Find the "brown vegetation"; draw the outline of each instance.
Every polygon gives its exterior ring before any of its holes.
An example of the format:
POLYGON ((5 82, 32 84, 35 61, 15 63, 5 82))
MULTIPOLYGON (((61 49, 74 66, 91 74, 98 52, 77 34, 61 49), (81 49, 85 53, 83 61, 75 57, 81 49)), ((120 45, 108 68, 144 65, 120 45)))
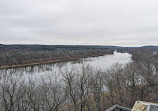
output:
POLYGON ((57 49, 59 50, 49 51, 41 51, 19 50, 13 50, 1 51, 0 58, 0 68, 18 67, 23 66, 27 66, 40 64, 56 62, 71 60, 73 60, 83 58, 91 57, 102 56, 108 54, 112 54, 113 52, 113 50, 105 49, 101 49, 93 50, 95 49, 83 50, 67 50, 57 49))

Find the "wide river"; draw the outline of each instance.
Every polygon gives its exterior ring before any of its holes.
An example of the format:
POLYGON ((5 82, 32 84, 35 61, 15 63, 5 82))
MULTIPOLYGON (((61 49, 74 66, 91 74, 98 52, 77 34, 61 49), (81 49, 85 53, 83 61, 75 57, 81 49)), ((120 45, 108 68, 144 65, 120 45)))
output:
POLYGON ((80 69, 83 65, 89 65, 97 69, 105 70, 109 68, 114 64, 116 63, 120 63, 120 64, 124 65, 132 61, 131 59, 131 55, 127 53, 120 53, 115 51, 114 54, 102 56, 96 57, 85 58, 77 60, 69 61, 60 62, 56 63, 46 64, 32 66, 22 67, 6 69, 2 69, 1 68, 0 73, 6 75, 11 74, 19 76, 19 75, 26 80, 29 78, 37 80, 40 78, 38 77, 44 77, 51 74, 52 75, 56 77, 61 77, 61 74, 58 72, 64 71, 66 69, 80 69))

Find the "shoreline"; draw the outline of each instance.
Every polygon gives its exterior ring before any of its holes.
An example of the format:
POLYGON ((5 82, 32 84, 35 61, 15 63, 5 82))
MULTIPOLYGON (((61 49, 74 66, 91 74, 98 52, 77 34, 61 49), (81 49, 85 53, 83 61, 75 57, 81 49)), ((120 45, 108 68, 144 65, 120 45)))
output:
POLYGON ((47 64, 52 63, 56 63, 60 62, 69 61, 81 59, 85 58, 96 57, 108 55, 114 54, 112 53, 110 54, 102 54, 89 56, 81 57, 72 58, 64 59, 56 60, 52 60, 40 62, 41 61, 27 64, 23 64, 19 65, 21 64, 17 65, 8 65, 0 66, 0 69, 7 69, 11 68, 24 67, 32 66, 37 65, 47 64))

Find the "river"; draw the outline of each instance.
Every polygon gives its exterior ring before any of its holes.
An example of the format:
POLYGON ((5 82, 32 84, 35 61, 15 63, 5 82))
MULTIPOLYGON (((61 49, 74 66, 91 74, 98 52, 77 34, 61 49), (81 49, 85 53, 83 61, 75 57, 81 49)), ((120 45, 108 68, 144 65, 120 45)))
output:
POLYGON ((40 79, 38 78, 44 77, 49 75, 53 75, 53 76, 61 78, 60 77, 62 76, 60 72, 60 71, 64 71, 65 69, 69 69, 74 68, 72 69, 77 69, 79 70, 83 65, 89 65, 97 69, 105 70, 109 68, 114 64, 116 63, 120 63, 120 64, 124 65, 132 61, 131 58, 131 54, 125 53, 120 53, 116 51, 115 50, 114 54, 102 56, 96 57, 92 57, 80 59, 79 60, 67 61, 55 63, 48 64, 44 64, 32 66, 22 67, 13 68, 5 69, 0 69, 1 76, 2 75, 11 75, 11 74, 16 76, 20 76, 26 80, 30 79, 28 78, 34 79, 38 81, 40 79))

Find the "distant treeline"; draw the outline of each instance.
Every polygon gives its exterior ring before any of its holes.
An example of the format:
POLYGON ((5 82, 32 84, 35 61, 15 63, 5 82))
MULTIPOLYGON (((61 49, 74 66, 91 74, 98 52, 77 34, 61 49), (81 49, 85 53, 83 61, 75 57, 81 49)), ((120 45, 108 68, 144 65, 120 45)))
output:
POLYGON ((108 49, 117 50, 121 52, 129 52, 133 50, 134 49, 149 49, 153 51, 158 51, 158 46, 151 46, 135 47, 127 47, 111 46, 95 45, 6 45, 0 44, 0 51, 11 50, 19 49, 22 50, 36 50, 45 51, 45 50, 47 51, 60 49, 73 50, 82 50, 97 49, 108 49))
POLYGON ((93 45, 95 46, 83 45, 5 45, 1 44, 0 47, 0 51, 9 50, 16 50, 14 49, 23 50, 34 50, 47 51, 60 49, 73 50, 82 50, 97 49, 104 49, 115 48, 115 46, 97 46, 93 45))
POLYGON ((65 60, 69 60, 83 58, 87 57, 100 56, 108 54, 112 54, 114 50, 110 49, 100 46, 67 46, 61 45, 63 46, 57 45, 18 45, 0 45, 0 67, 5 66, 5 67, 25 65, 38 64, 43 63, 60 61, 65 60))

